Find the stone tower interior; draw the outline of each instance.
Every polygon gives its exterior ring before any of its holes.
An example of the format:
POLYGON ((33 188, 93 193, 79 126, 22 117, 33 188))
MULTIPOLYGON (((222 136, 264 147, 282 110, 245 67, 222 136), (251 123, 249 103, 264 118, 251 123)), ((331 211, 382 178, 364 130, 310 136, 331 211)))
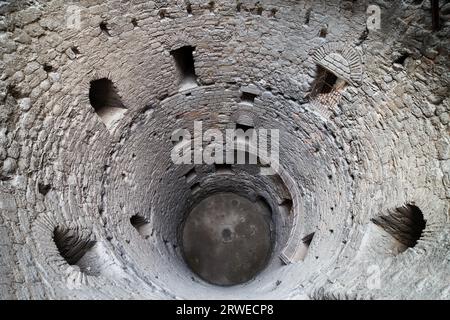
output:
MULTIPOLYGON (((450 299, 450 67, 449 58, 450 4, 446 1, 329 0, 325 1, 293 0, 77 0, 0 1, 0 299, 445 299, 450 299), (177 164, 173 160, 173 150, 185 150, 192 140, 172 139, 180 129, 193 133, 200 123, 202 134, 236 129, 272 132, 270 150, 279 150, 276 168, 255 150, 242 151, 245 158, 257 157, 254 163, 207 161, 177 164)), ((205 140, 200 139, 200 151, 206 150, 205 140)))

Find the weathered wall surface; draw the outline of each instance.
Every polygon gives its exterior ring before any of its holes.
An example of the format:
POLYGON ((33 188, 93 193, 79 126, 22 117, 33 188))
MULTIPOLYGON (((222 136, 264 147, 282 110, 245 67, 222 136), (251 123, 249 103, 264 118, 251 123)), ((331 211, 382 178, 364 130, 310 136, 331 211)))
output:
POLYGON ((428 0, 419 6, 400 1, 291 1, 287 0, 239 1, 199 1, 113 1, 41 1, 19 2, 1 7, 0 28, 0 290, 1 299, 108 298, 267 298, 317 299, 328 298, 450 298, 450 167, 449 34, 448 5, 441 7, 441 31, 433 31, 428 0), (204 195, 229 182, 229 190, 265 195, 277 215, 283 199, 279 180, 258 176, 236 167, 230 179, 219 177, 212 166, 197 166, 195 182, 186 182, 187 166, 175 166, 170 159, 172 131, 178 128, 192 128, 194 120, 202 120, 204 129, 234 127, 233 120, 242 109, 252 113, 259 127, 280 129, 280 175, 289 190, 293 205, 290 216, 274 218, 285 227, 277 227, 279 240, 271 264, 253 282, 229 288, 213 286, 196 279, 181 258, 177 229, 194 200, 191 184, 197 182, 204 195), (327 54, 349 49, 359 83, 349 83, 337 105, 316 104, 307 97, 318 75, 314 55, 321 47, 327 54), (397 255, 393 239, 370 221, 408 203, 419 207, 427 224, 417 245, 397 255), (107 128, 95 112, 89 101, 90 82, 105 77, 112 81, 126 110, 114 128, 107 128), (198 87, 178 92, 179 74, 170 51, 186 45, 193 46, 198 87), (296 247, 296 239, 315 232, 306 259, 284 266, 277 257, 286 243, 296 247), (56 237, 87 253, 78 265, 69 265, 55 245, 54 230, 73 230, 56 237), (367 8, 371 3, 381 7, 381 30, 367 30, 367 8), (141 236, 129 221, 136 214, 146 217, 150 231, 147 238, 141 236), (259 92, 252 105, 240 105, 241 88, 250 85, 259 92), (72 26, 74 9, 81 9, 79 28, 72 26))

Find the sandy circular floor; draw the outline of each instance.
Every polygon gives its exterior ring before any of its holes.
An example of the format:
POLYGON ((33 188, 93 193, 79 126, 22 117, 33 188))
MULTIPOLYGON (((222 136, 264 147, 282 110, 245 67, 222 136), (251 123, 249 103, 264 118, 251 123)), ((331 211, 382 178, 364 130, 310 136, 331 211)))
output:
POLYGON ((263 269, 271 253, 270 209, 259 201, 253 202, 245 198, 232 193, 217 193, 203 200, 193 208, 186 221, 183 230, 183 241, 184 255, 187 263, 195 273, 208 282, 219 285, 232 285, 247 282, 263 269))

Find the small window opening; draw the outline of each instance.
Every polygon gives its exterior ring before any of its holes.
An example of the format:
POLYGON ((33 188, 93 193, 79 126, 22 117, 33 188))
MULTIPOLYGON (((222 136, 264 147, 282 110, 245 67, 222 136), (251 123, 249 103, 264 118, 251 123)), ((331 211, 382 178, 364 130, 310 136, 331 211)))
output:
POLYGON ((178 49, 171 51, 171 55, 172 55, 175 61, 177 69, 181 79, 180 84, 180 91, 188 89, 197 86, 197 77, 195 71, 194 59, 193 54, 195 48, 191 46, 185 46, 178 49))
POLYGON ((191 183, 197 176, 195 169, 195 167, 191 169, 185 174, 186 181, 187 183, 191 183))
POLYGON ((322 27, 319 33, 319 36, 322 38, 326 38, 327 34, 328 34, 328 30, 327 27, 322 27))
POLYGON ((79 49, 75 46, 72 46, 71 49, 72 51, 75 55, 79 55, 80 53, 79 49))
POLYGON ((166 9, 164 8, 162 9, 160 9, 158 13, 158 14, 161 20, 162 19, 169 18, 169 15, 166 9))
POLYGON ((264 9, 259 2, 257 2, 254 10, 255 11, 257 15, 261 16, 264 10, 264 9))
POLYGON ((102 32, 108 36, 111 36, 108 25, 106 21, 101 21, 103 22, 100 22, 99 26, 102 32))
POLYGON ((53 69, 53 67, 52 66, 48 64, 44 64, 43 67, 44 71, 47 72, 47 73, 52 71, 53 69))
POLYGON ((47 184, 38 183, 38 192, 44 196, 51 190, 51 186, 47 184))
POLYGON ((305 23, 303 24, 308 25, 310 24, 310 20, 312 11, 312 8, 308 8, 310 9, 307 9, 305 16, 305 23))
POLYGON ((315 101, 320 102, 321 104, 333 106, 337 104, 341 98, 341 94, 344 89, 347 85, 346 81, 344 79, 340 78, 330 71, 320 66, 318 66, 317 76, 310 94, 310 98, 315 101))
POLYGON ((241 97, 241 101, 249 104, 253 104, 257 95, 249 92, 242 92, 241 97))
POLYGON ((196 182, 198 183, 195 183, 190 187, 192 194, 199 192, 201 190, 200 183, 196 182))
POLYGON ((313 239, 315 233, 313 232, 302 238, 302 242, 307 246, 309 247, 313 239))
POLYGON ((396 59, 395 59, 393 63, 396 64, 404 65, 406 61, 407 58, 409 58, 409 54, 408 53, 404 53, 402 54, 396 59))
POLYGON ((147 218, 141 215, 137 214, 135 215, 134 215, 130 218, 130 222, 132 225, 144 239, 148 239, 151 235, 152 231, 152 229, 149 222, 147 218))
POLYGON ((193 14, 192 13, 192 4, 188 1, 186 1, 186 10, 189 15, 193 14))
POLYGON ((250 125, 248 125, 240 123, 236 123, 236 127, 235 125, 236 130, 242 129, 245 133, 247 130, 254 129, 254 126, 250 125))
POLYGON ((126 109, 122 102, 112 81, 106 78, 102 78, 97 80, 91 81, 90 85, 89 98, 91 104, 97 114, 100 118, 102 122, 106 125, 108 129, 112 129, 116 125, 118 121, 123 115, 125 113, 126 109))
POLYGON ((213 12, 215 7, 215 3, 214 1, 210 1, 208 4, 208 8, 210 12, 213 12))
POLYGON ((229 164, 215 164, 215 169, 216 173, 221 174, 225 174, 234 172, 232 170, 232 166, 229 164))
POLYGON ((60 227, 56 227, 53 232, 53 239, 60 254, 66 261, 70 265, 76 265, 79 267, 81 272, 94 276, 98 275, 97 268, 92 265, 92 259, 84 258, 92 252, 96 242, 89 237, 85 237, 80 234, 78 228, 77 230, 60 227))
POLYGON ((278 11, 276 8, 272 8, 269 13, 269 17, 276 17, 276 15, 278 11))
POLYGON ((402 252, 409 248, 413 248, 421 237, 426 225, 426 221, 423 216, 422 212, 417 206, 408 204, 391 211, 386 215, 375 218, 370 220, 376 225, 382 228, 400 243, 404 246, 404 249, 399 251, 402 252))
POLYGON ((283 199, 282 203, 280 205, 283 209, 286 214, 290 214, 291 213, 293 204, 291 199, 283 199))

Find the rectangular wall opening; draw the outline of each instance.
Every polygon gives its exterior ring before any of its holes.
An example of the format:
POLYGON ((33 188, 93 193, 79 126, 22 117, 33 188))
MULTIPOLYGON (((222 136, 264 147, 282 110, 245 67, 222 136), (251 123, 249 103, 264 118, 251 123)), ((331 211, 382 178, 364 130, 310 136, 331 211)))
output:
POLYGON ((303 261, 305 258, 307 254, 311 243, 313 239, 315 233, 313 232, 303 237, 301 241, 299 249, 296 254, 295 260, 298 261, 303 261))
POLYGON ((177 70, 180 78, 180 91, 186 90, 198 86, 197 81, 197 77, 195 71, 193 52, 195 48, 191 46, 185 46, 175 50, 173 50, 170 52, 175 61, 177 70))
POLYGON ((105 124, 108 129, 113 129, 117 123, 122 117, 127 110, 122 102, 112 81, 106 78, 95 80, 90 82, 89 98, 91 106, 92 106, 102 122, 105 124))
POLYGON ((240 129, 244 131, 245 133, 247 130, 254 129, 254 127, 253 126, 240 123, 236 123, 235 128, 236 130, 240 129))
POLYGON ((342 92, 347 85, 347 82, 343 79, 339 77, 332 72, 320 66, 317 66, 317 75, 312 88, 310 95, 311 99, 319 102, 324 105, 335 106, 339 102, 342 92))
POLYGON ((185 175, 186 181, 187 183, 191 183, 197 176, 195 169, 195 167, 194 167, 188 171, 185 175))
POLYGON ((380 227, 398 241, 405 249, 414 247, 421 237, 426 225, 426 220, 424 219, 422 211, 415 205, 408 204, 393 210, 389 210, 388 214, 376 217, 370 220, 376 225, 380 227))
POLYGON ((290 214, 292 209, 293 203, 291 199, 283 199, 280 205, 280 208, 284 213, 289 214, 290 214))
POLYGON ((309 247, 313 239, 315 233, 313 232, 302 238, 302 242, 308 247, 309 247))
POLYGON ((241 97, 241 101, 245 103, 252 104, 253 104, 257 95, 249 92, 242 92, 241 97))
POLYGON ((338 79, 333 73, 329 72, 324 72, 323 76, 323 80, 318 88, 318 94, 324 94, 332 92, 335 85, 338 79))
POLYGON ((215 164, 215 169, 216 173, 221 174, 233 173, 232 168, 233 167, 229 164, 215 164))
POLYGON ((196 182, 198 183, 195 183, 190 187, 192 195, 193 194, 199 192, 201 190, 200 183, 196 182))

